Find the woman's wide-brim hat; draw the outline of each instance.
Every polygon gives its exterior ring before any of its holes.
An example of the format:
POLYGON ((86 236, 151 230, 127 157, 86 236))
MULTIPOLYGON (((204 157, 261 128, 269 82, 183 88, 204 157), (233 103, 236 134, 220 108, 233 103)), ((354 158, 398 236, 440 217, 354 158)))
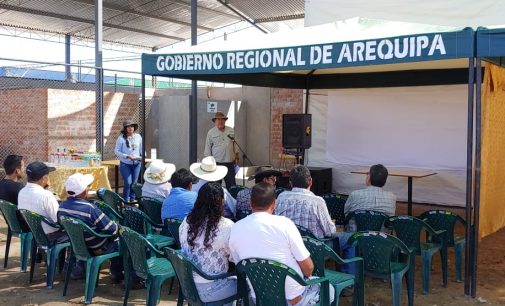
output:
POLYGON ((168 182, 171 178, 172 174, 176 171, 176 165, 169 163, 165 163, 160 160, 153 160, 150 164, 146 170, 143 177, 146 182, 153 184, 162 184, 168 182))
POLYGON ((210 182, 218 181, 224 178, 228 172, 228 168, 224 166, 217 165, 215 159, 211 155, 207 157, 203 158, 201 163, 193 163, 190 167, 191 173, 200 179, 210 182))
POLYGON ((135 131, 138 129, 138 124, 133 121, 134 120, 129 119, 123 122, 123 130, 126 130, 126 127, 131 126, 133 126, 135 131))
POLYGON ((226 120, 229 118, 222 112, 216 112, 216 113, 212 119, 212 120, 214 123, 216 119, 222 119, 226 120))

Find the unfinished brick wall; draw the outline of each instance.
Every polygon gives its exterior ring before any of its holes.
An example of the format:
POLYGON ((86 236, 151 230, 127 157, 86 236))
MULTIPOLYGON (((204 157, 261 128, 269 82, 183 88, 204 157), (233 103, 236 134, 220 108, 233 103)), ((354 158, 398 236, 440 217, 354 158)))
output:
POLYGON ((39 89, 16 89, 0 90, 0 122, 2 129, 0 136, 0 159, 2 164, 6 156, 10 154, 16 154, 24 156, 27 162, 38 160, 46 160, 48 152, 48 139, 47 100, 48 90, 41 88, 39 89))
POLYGON ((282 114, 303 113, 303 90, 297 89, 284 89, 272 88, 271 91, 271 162, 276 168, 280 163, 279 153, 282 153, 282 114))

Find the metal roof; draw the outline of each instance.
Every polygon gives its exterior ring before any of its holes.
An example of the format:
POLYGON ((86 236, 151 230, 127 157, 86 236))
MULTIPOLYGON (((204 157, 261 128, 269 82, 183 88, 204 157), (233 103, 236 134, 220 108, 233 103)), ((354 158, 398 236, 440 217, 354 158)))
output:
MULTIPOLYGON (((154 49, 170 45, 190 38, 191 34, 191 0, 103 0, 103 42, 127 45, 148 49, 154 49)), ((64 35, 68 34, 74 37, 90 39, 94 38, 94 0, 5 0, 0 2, 0 26, 19 28, 31 31, 39 31, 64 35)), ((247 21, 265 32, 274 32, 282 28, 281 24, 286 27, 295 28, 303 26, 304 10, 304 0, 198 0, 198 34, 209 32, 240 21, 247 21)))

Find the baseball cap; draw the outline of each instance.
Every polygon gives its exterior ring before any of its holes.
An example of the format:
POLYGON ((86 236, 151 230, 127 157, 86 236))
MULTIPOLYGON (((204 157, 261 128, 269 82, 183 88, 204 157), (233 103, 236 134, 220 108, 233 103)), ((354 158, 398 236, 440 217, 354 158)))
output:
POLYGON ((93 175, 89 174, 75 173, 68 177, 66 182, 65 185, 67 193, 67 194, 72 195, 78 195, 84 192, 89 185, 94 181, 94 179, 93 175))
POLYGON ((50 174, 48 173, 56 170, 56 168, 54 167, 50 167, 45 164, 45 163, 36 161, 29 164, 26 168, 26 172, 28 179, 33 181, 37 181, 43 177, 45 175, 50 174))

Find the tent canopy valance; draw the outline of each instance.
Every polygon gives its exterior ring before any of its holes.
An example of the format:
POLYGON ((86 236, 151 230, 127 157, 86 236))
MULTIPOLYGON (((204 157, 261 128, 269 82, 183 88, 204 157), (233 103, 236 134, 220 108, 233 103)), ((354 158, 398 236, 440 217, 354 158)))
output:
POLYGON ((417 82, 423 82, 423 69, 432 82, 438 83, 448 80, 452 83, 467 83, 468 58, 474 56, 474 31, 470 28, 458 29, 421 25, 405 29, 400 23, 362 19, 358 19, 343 25, 336 23, 312 27, 286 34, 294 38, 283 46, 279 44, 279 35, 272 35, 263 39, 251 48, 247 48, 249 44, 221 44, 217 46, 198 46, 190 48, 187 52, 176 52, 168 54, 142 54, 142 72, 146 75, 174 77, 184 79, 230 83, 237 83, 245 85, 293 88, 315 88, 356 87, 355 78, 365 82, 373 80, 373 74, 378 73, 382 79, 384 73, 388 73, 392 81, 404 82, 411 78, 407 78, 403 71, 421 71, 421 75, 416 75, 417 82), (439 82, 432 78, 434 69, 440 70, 439 82), (320 37, 323 31, 328 35, 318 43, 313 36, 320 37), (376 39, 378 31, 384 36, 376 39), (369 75, 364 80, 362 74, 369 75), (333 41, 327 37, 334 37, 333 41))

